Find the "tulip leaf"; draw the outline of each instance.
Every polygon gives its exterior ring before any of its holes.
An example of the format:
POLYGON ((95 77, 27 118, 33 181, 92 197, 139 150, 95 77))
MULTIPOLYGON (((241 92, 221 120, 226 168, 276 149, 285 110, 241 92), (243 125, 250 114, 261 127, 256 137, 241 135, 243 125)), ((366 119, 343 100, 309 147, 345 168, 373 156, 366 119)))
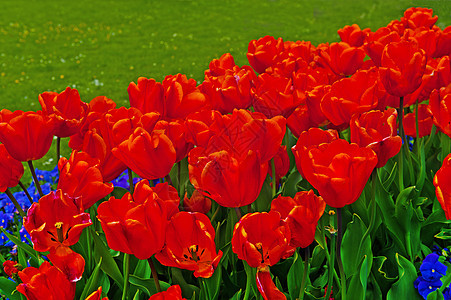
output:
POLYGON ((151 270, 149 264, 150 263, 146 260, 139 260, 136 266, 133 274, 139 277, 143 278, 147 278, 151 277, 151 270))
POLYGON ((297 250, 294 254, 294 256, 293 263, 288 272, 287 279, 287 281, 288 291, 290 295, 299 295, 303 274, 303 264, 302 257, 299 256, 297 250))
POLYGON ((268 211, 270 208, 271 202, 273 197, 272 196, 272 191, 269 180, 267 178, 263 183, 260 193, 256 200, 253 204, 254 208, 255 211, 260 212, 268 211))
POLYGON ((434 237, 439 239, 446 240, 450 240, 451 238, 451 228, 442 228, 440 232, 438 234, 434 235, 434 237))
POLYGON ((427 296, 427 300, 445 300, 444 295, 443 297, 442 291, 441 293, 438 289, 433 292, 432 292, 427 296))
POLYGON ((11 300, 20 300, 22 294, 17 292, 16 289, 17 283, 4 277, 0 277, 0 295, 2 294, 4 295, 11 300))
POLYGON ((240 290, 236 292, 233 296, 233 297, 230 298, 230 300, 240 300, 241 298, 242 291, 240 288, 240 290))
MULTIPOLYGON (((156 289, 154 280, 152 279, 144 279, 139 277, 132 274, 131 274, 129 278, 129 282, 134 285, 139 289, 144 292, 149 296, 151 296, 157 293, 157 289, 156 289)), ((167 290, 170 286, 170 284, 162 281, 159 281, 161 289, 163 291, 167 290)))
POLYGON ((84 299, 93 292, 97 289, 99 275, 99 271, 102 263, 102 257, 100 257, 99 261, 85 285, 82 293, 80 299, 84 299))
POLYGON ((298 190, 297 186, 298 182, 302 180, 302 176, 301 175, 295 167, 290 175, 289 175, 282 188, 282 194, 283 196, 287 196, 294 197, 298 190))
POLYGON ((116 186, 113 190, 111 194, 112 194, 112 196, 116 198, 117 199, 118 199, 122 198, 125 194, 129 192, 127 189, 121 187, 116 186))
POLYGON ((220 263, 210 278, 206 278, 202 281, 205 283, 205 287, 207 290, 209 296, 208 299, 218 299, 222 278, 221 266, 220 263))
POLYGON ((97 264, 102 257, 101 269, 111 277, 118 284, 121 289, 123 288, 123 277, 114 259, 111 255, 107 248, 102 240, 99 235, 90 228, 92 237, 94 242, 94 258, 97 264))
POLYGON ((260 293, 257 287, 256 278, 256 272, 257 272, 256 268, 253 268, 248 265, 246 261, 243 261, 245 271, 247 278, 246 289, 245 291, 247 295, 250 291, 252 291, 255 298, 258 299, 260 293))
POLYGON ((368 272, 363 276, 369 276, 369 272, 371 269, 373 257, 371 246, 371 240, 369 234, 364 235, 367 229, 364 223, 358 215, 354 214, 352 222, 348 224, 347 228, 343 237, 341 248, 341 257, 343 264, 344 271, 348 278, 358 273, 363 270, 359 266, 364 258, 366 257, 367 261, 364 269, 368 272))
MULTIPOLYGON (((33 258, 37 261, 39 261, 39 259, 37 255, 37 252, 29 245, 21 241, 20 239, 6 231, 3 227, 0 227, 1 231, 15 244, 21 249, 25 251, 27 253, 33 258)), ((26 265, 27 264, 23 265, 26 266, 26 265)))
POLYGON ((183 276, 181 269, 173 267, 171 270, 172 283, 180 286, 182 291, 182 296, 185 298, 192 298, 194 294, 199 292, 199 288, 196 286, 187 283, 183 276))
POLYGON ((398 280, 392 286, 388 292, 387 296, 387 300, 409 299, 410 300, 419 299, 423 299, 422 298, 414 287, 413 283, 417 277, 417 272, 413 263, 408 260, 396 252, 396 261, 398 265, 398 280))

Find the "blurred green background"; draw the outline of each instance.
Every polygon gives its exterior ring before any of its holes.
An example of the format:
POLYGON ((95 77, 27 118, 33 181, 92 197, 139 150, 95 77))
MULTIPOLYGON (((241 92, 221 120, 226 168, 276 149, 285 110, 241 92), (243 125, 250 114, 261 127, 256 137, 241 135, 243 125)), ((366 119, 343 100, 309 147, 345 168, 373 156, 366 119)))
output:
MULTIPOLYGON (((405 9, 412 6, 431 7, 439 18, 437 23, 442 29, 451 24, 451 0, 424 0, 420 1, 404 0, 393 1, 381 0, 312 0, 290 1, 286 0, 194 1, 107 0, 103 1, 82 0, 70 1, 38 0, 1 0, 0 12, 0 109, 21 110, 41 110, 37 94, 47 91, 61 92, 68 86, 78 89, 83 101, 88 102, 96 96, 104 95, 116 101, 119 106, 128 106, 127 88, 129 83, 143 76, 161 81, 166 75, 180 73, 201 81, 210 61, 230 51, 238 65, 247 64, 246 54, 249 41, 267 35, 281 37, 285 40, 309 40, 314 44, 338 41, 337 29, 356 23, 362 28, 370 27, 373 31, 395 19, 400 19, 405 9)), ((55 166, 55 151, 53 146, 48 155, 36 163, 39 168, 50 169, 55 166)), ((69 156, 69 149, 63 145, 62 155, 69 156)))
POLYGON ((220 57, 223 53, 230 52, 239 65, 248 64, 245 55, 249 41, 267 35, 281 37, 285 40, 309 40, 315 45, 322 42, 333 42, 338 40, 337 29, 356 23, 362 28, 368 27, 374 30, 403 15, 404 10, 411 6, 422 6, 432 8, 439 17, 438 25, 443 28, 451 24, 451 0, 396 1, 376 0, 316 0, 288 1, 284 0, 208 1, 159 1, 139 0, 97 1, 87 0, 65 1, 37 0, 1 0, 0 17, 0 108, 28 110, 39 110, 38 94, 45 91, 62 91, 68 86, 77 88, 84 102, 88 102, 96 96, 104 95, 114 100, 120 105, 128 105, 127 86, 141 76, 153 78, 160 81, 168 74, 183 73, 199 81, 203 81, 203 73, 212 59, 220 57))

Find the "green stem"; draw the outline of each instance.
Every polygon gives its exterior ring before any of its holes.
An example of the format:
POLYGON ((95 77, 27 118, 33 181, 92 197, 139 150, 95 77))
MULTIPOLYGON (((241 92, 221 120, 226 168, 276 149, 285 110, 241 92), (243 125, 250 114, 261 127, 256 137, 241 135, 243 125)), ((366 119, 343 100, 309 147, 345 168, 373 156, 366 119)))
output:
MULTIPOLYGON (((364 242, 367 237, 370 233, 374 225, 376 214, 376 187, 377 173, 377 169, 374 169, 371 176, 372 184, 372 198, 369 200, 371 201, 370 206, 370 211, 371 215, 370 218, 370 222, 367 229, 364 234, 361 241, 364 242)), ((359 247, 361 246, 360 244, 359 247)), ((361 252, 356 252, 359 253, 361 252)))
POLYGON ((302 283, 301 281, 301 286, 299 294, 299 299, 302 300, 304 299, 305 288, 307 280, 309 267, 310 248, 308 245, 305 249, 305 257, 303 274, 302 283))
POLYGON ((25 213, 13 195, 7 188, 5 192, 12 202, 18 211, 21 216, 22 217, 26 217, 26 215, 25 213))
POLYGON ((276 178, 275 167, 275 163, 274 158, 271 159, 272 179, 272 198, 274 198, 276 194, 276 178))
POLYGON ((56 144, 56 151, 57 159, 56 161, 57 165, 61 156, 60 154, 61 150, 60 152, 61 144, 60 146, 61 142, 61 137, 57 137, 56 144))
POLYGON ((217 207, 210 220, 210 221, 213 225, 213 219, 214 221, 217 216, 221 207, 220 205, 217 205, 217 207))
POLYGON ((328 278, 327 293, 325 297, 325 299, 329 300, 332 294, 333 282, 334 274, 336 274, 335 271, 335 253, 336 241, 336 237, 334 233, 332 236, 331 234, 331 256, 328 258, 329 262, 329 271, 328 278))
POLYGON ((160 285, 157 272, 154 264, 152 258, 149 258, 148 261, 149 265, 151 269, 152 278, 153 278, 157 291, 157 292, 161 292, 162 291, 160 285))
POLYGON ((420 141, 419 134, 419 119, 418 121, 419 113, 419 103, 417 99, 415 106, 415 127, 416 133, 415 142, 418 155, 419 155, 420 151, 420 147, 419 142, 420 141))
POLYGON ((172 180, 169 174, 165 176, 165 181, 168 182, 169 185, 173 186, 172 180))
POLYGON ((235 207, 235 212, 239 222, 239 219, 240 221, 242 214, 241 216, 241 211, 239 207, 235 207))
POLYGON ((131 194, 135 193, 134 192, 133 175, 132 171, 129 167, 128 169, 128 173, 129 189, 131 194))
POLYGON ((123 269, 124 275, 124 286, 123 290, 122 299, 123 300, 127 299, 128 290, 129 286, 129 277, 130 259, 130 254, 124 253, 123 269))
POLYGON ((343 264, 341 258, 341 246, 343 230, 342 225, 342 208, 337 208, 337 231, 338 229, 337 236, 338 234, 337 241, 337 245, 336 249, 338 265, 340 273, 341 285, 341 293, 342 297, 341 298, 342 300, 346 300, 346 279, 344 271, 343 264))
POLYGON ((35 184, 37 189, 40 196, 41 197, 43 197, 44 196, 38 179, 36 175, 36 173, 32 162, 31 160, 27 162, 35 184))
POLYGON ((22 189, 26 195, 29 200, 30 204, 33 204, 34 203, 32 198, 24 184, 19 180, 19 185, 22 189))

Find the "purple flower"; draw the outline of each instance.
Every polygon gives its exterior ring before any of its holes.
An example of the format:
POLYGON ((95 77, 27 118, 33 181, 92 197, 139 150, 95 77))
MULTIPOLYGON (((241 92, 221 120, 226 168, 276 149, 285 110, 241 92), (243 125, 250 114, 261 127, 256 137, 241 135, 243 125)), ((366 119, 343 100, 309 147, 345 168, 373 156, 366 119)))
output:
POLYGON ((435 253, 431 253, 424 259, 422 264, 420 267, 420 271, 424 280, 429 281, 434 281, 439 280, 442 276, 446 274, 447 268, 444 264, 438 261, 439 257, 440 256, 435 253))

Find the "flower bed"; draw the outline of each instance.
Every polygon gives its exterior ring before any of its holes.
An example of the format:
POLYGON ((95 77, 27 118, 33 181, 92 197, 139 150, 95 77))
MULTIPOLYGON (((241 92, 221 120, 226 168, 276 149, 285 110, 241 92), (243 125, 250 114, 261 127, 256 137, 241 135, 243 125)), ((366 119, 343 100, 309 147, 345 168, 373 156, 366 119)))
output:
POLYGON ((85 104, 75 89, 39 94, 42 111, 14 112, 3 109, 0 113, 0 185, 3 221, 1 259, 5 273, 0 279, 0 291, 9 299, 49 299, 121 299, 262 299, 450 299, 451 273, 448 250, 451 228, 451 112, 449 108, 451 99, 451 26, 443 30, 434 25, 437 19, 428 8, 409 8, 403 17, 374 32, 354 24, 338 30, 342 42, 315 45, 305 41, 292 42, 267 36, 249 43, 247 56, 250 66, 237 67, 230 53, 212 61, 201 85, 181 74, 167 76, 161 83, 142 77, 128 86, 130 108, 117 107, 113 100, 101 95, 85 104), (32 162, 48 153, 54 135, 57 139, 58 168, 49 173, 36 172, 32 162), (21 183, 25 161, 35 180, 28 189, 21 183), (69 138, 70 157, 60 157, 59 149, 62 138, 69 138))

